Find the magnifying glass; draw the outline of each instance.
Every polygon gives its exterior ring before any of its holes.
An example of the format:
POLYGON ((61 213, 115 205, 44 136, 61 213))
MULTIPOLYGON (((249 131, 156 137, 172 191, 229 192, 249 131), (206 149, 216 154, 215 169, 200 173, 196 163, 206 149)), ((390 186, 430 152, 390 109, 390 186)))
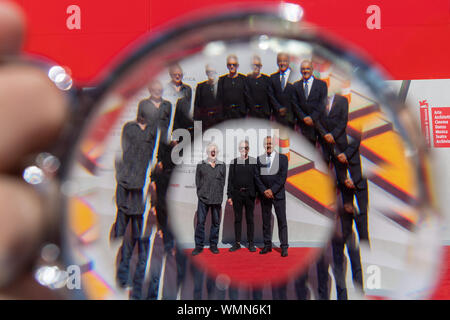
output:
MULTIPOLYGON (((407 106, 390 91, 381 72, 335 39, 325 36, 305 21, 307 15, 299 5, 283 3, 278 5, 245 5, 212 12, 202 12, 156 32, 146 39, 94 89, 73 94, 74 111, 60 147, 51 154, 42 154, 36 166, 27 169, 23 175, 28 182, 40 185, 50 176, 59 183, 63 216, 59 244, 45 246, 36 276, 42 284, 65 291, 68 296, 92 299, 152 299, 261 298, 304 299, 381 297, 386 298, 426 298, 433 290, 440 253, 439 232, 440 217, 434 206, 429 155, 407 106), (351 276, 347 276, 347 259, 351 262, 351 276), (55 267, 56 258, 63 263, 55 267)), ((48 74, 63 91, 74 92, 70 77, 58 68, 48 74)))

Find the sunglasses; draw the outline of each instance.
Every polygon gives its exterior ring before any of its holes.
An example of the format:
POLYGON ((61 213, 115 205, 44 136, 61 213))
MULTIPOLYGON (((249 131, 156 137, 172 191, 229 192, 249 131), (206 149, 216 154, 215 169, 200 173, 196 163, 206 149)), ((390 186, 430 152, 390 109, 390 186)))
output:
POLYGON ((230 67, 236 67, 239 65, 236 63, 228 63, 227 66, 230 67))

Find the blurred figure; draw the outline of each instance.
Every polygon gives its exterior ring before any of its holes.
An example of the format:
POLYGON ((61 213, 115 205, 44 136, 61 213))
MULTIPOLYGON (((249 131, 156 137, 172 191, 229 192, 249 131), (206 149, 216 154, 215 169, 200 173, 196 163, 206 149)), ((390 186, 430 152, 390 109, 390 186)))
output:
MULTIPOLYGON (((361 141, 361 137, 350 137, 351 141, 348 144, 347 148, 337 155, 338 161, 348 165, 348 172, 342 190, 343 202, 345 211, 349 213, 348 218, 355 221, 360 241, 370 243, 368 229, 368 187, 367 178, 363 176, 362 172, 361 159, 359 150, 361 141), (355 198, 357 206, 353 205, 355 198)), ((350 223, 345 225, 352 225, 350 220, 350 223)), ((348 235, 348 231, 343 233, 348 235)))
POLYGON ((179 64, 175 64, 169 67, 169 74, 171 78, 171 83, 170 81, 167 87, 166 94, 169 100, 172 99, 172 105, 174 108, 174 117, 173 122, 172 131, 181 128, 189 130, 191 133, 193 130, 193 122, 191 112, 192 90, 190 86, 182 82, 184 74, 180 65, 179 64))
POLYGON ((270 119, 271 114, 270 97, 270 80, 269 76, 261 73, 262 64, 260 56, 255 55, 252 59, 252 73, 248 74, 247 77, 249 92, 250 101, 249 102, 249 115, 255 117, 259 118, 270 119))
POLYGON ((228 199, 227 201, 229 205, 233 207, 234 213, 235 242, 229 251, 233 252, 241 248, 242 218, 244 206, 247 226, 247 232, 248 248, 250 252, 255 252, 256 248, 254 244, 254 229, 253 214, 255 205, 256 189, 254 178, 257 170, 256 159, 249 157, 249 142, 245 140, 239 143, 239 147, 240 157, 233 159, 230 164, 229 169, 228 185, 227 190, 228 199))
MULTIPOLYGON (((125 236, 121 250, 121 257, 117 272, 117 282, 120 287, 125 287, 129 282, 129 269, 132 253, 135 245, 140 239, 142 232, 143 215, 145 208, 145 203, 143 195, 143 189, 146 178, 146 172, 153 152, 154 136, 149 126, 148 126, 142 110, 139 110, 136 121, 127 122, 123 127, 121 140, 122 152, 122 159, 116 162, 116 174, 117 184, 116 195, 117 215, 115 225, 115 237, 124 236, 128 224, 131 223, 131 235, 125 236)), ((144 250, 139 242, 139 251, 144 250)))
POLYGON ((336 175, 336 179, 339 188, 342 188, 346 179, 346 164, 339 161, 335 154, 335 150, 346 150, 348 144, 346 131, 348 120, 348 100, 340 95, 336 94, 328 97, 326 107, 322 112, 316 122, 316 126, 318 133, 318 138, 319 142, 322 147, 322 153, 324 161, 329 165, 332 163, 334 167, 336 175))
POLYGON ((218 99, 222 108, 223 116, 223 120, 242 118, 246 116, 248 111, 247 105, 249 100, 248 89, 246 77, 238 72, 239 65, 237 56, 231 53, 226 60, 229 73, 220 77, 218 83, 218 99))
POLYGON ((195 248, 191 254, 195 256, 202 252, 204 246, 205 236, 205 225, 208 212, 211 208, 211 215, 212 219, 210 233, 210 251, 215 254, 220 253, 217 247, 218 242, 220 223, 220 214, 226 175, 226 169, 225 164, 217 159, 218 152, 218 148, 216 144, 212 143, 207 146, 207 159, 202 161, 197 165, 195 181, 197 190, 198 201, 197 216, 197 223, 195 229, 195 248))
POLYGON ((294 109, 302 134, 315 146, 317 139, 317 135, 315 126, 324 112, 327 102, 328 89, 327 85, 324 81, 317 79, 313 76, 313 65, 310 60, 306 60, 301 63, 301 69, 302 79, 294 83, 295 92, 294 99, 295 109, 294 109))
POLYGON ((211 127, 220 121, 221 113, 220 107, 220 103, 217 97, 218 82, 217 77, 217 73, 215 69, 210 65, 205 65, 205 72, 208 79, 205 81, 198 83, 196 88, 194 104, 194 120, 198 121, 202 121, 202 127, 203 131, 211 127))
POLYGON ((277 64, 279 69, 278 72, 274 73, 270 76, 270 97, 272 105, 274 117, 280 123, 293 129, 295 124, 294 109, 293 103, 295 91, 292 84, 294 77, 292 70, 289 66, 290 62, 290 58, 288 54, 282 52, 277 54, 277 64))
POLYGON ((256 184, 261 195, 261 203, 263 222, 263 227, 264 247, 259 254, 265 254, 272 251, 272 230, 271 225, 272 205, 275 209, 275 213, 277 218, 279 236, 281 244, 281 257, 288 257, 288 229, 286 217, 286 207, 285 184, 287 178, 288 164, 288 160, 286 156, 277 152, 273 148, 272 137, 268 136, 264 138, 264 147, 266 151, 263 155, 259 156, 257 160, 257 172, 255 178, 256 184))
POLYGON ((335 273, 338 298, 347 299, 347 292, 345 282, 345 265, 344 246, 347 246, 347 250, 350 260, 354 287, 362 294, 364 294, 363 274, 359 246, 355 240, 355 236, 353 230, 353 221, 355 221, 356 228, 359 238, 359 243, 365 243, 370 246, 368 227, 368 187, 367 178, 363 176, 359 148, 360 148, 361 136, 350 138, 351 140, 346 149, 341 152, 338 151, 337 159, 343 164, 348 166, 348 173, 344 183, 341 187, 343 206, 340 212, 341 230, 341 237, 333 241, 333 257, 335 261, 335 268, 338 270, 335 273), (356 206, 354 206, 354 200, 356 200, 356 206))
POLYGON ((169 139, 169 127, 170 123, 172 106, 170 102, 162 98, 163 92, 163 88, 161 83, 159 80, 155 80, 150 83, 148 89, 150 94, 149 98, 141 100, 138 105, 138 110, 142 110, 144 116, 152 130, 157 131, 158 135, 158 141, 166 143, 169 139))

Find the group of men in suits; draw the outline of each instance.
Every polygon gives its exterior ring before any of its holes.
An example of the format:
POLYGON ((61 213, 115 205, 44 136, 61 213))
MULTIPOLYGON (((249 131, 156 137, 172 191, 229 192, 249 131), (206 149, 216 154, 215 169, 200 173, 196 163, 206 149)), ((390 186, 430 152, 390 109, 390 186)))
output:
MULTIPOLYGON (((243 209, 245 208, 247 227, 248 251, 256 252, 254 241, 254 226, 253 219, 256 195, 260 195, 263 223, 263 230, 264 246, 259 254, 265 254, 272 251, 272 227, 271 223, 272 207, 275 209, 278 225, 279 236, 281 244, 281 257, 288 257, 288 235, 286 213, 285 183, 287 178, 288 164, 287 156, 275 151, 271 136, 266 136, 264 140, 265 153, 256 159, 249 156, 250 143, 246 140, 241 141, 239 145, 240 156, 231 161, 229 168, 228 184, 227 188, 228 204, 233 207, 235 218, 235 244, 228 250, 232 252, 241 249, 241 236, 243 209)), ((200 254, 203 250, 205 239, 205 223, 208 210, 211 208, 212 220, 209 238, 210 244, 209 250, 216 255, 220 252, 217 247, 220 223, 220 213, 225 185, 226 169, 225 164, 217 159, 218 151, 217 145, 211 143, 207 148, 207 158, 197 165, 195 179, 198 199, 197 216, 197 221, 195 229, 195 249, 191 252, 194 256, 200 254)))
MULTIPOLYGON (((313 76, 313 63, 307 59, 301 63, 301 79, 293 83, 294 74, 290 67, 290 59, 288 54, 280 52, 277 56, 278 71, 269 77, 261 73, 262 63, 258 55, 252 58, 252 73, 246 76, 238 73, 238 58, 234 55, 227 56, 227 66, 229 73, 216 80, 216 72, 210 65, 205 66, 208 80, 197 85, 194 100, 194 120, 202 120, 205 129, 223 120, 241 118, 248 115, 268 119, 272 118, 293 129, 297 124, 302 134, 312 145, 321 147, 324 161, 335 169, 337 185, 342 197, 341 219, 342 237, 333 239, 333 256, 335 261, 342 261, 344 246, 349 250, 355 284, 362 286, 362 275, 359 251, 351 242, 352 224, 355 220, 360 241, 368 241, 367 222, 367 181, 362 175, 359 147, 360 140, 348 141, 346 131, 348 116, 348 102, 346 98, 337 94, 328 97, 327 83, 313 76)), ((133 174, 142 173, 149 163, 154 163, 151 172, 152 207, 156 209, 157 225, 164 233, 164 244, 168 250, 174 247, 173 237, 167 227, 167 210, 165 206, 165 196, 170 175, 174 166, 169 155, 176 141, 171 141, 171 131, 178 128, 193 130, 193 120, 190 116, 192 89, 183 82, 183 71, 177 63, 169 68, 170 82, 164 87, 157 79, 149 85, 150 97, 139 102, 137 119, 124 126, 122 134, 122 160, 117 167, 117 215, 113 230, 116 237, 123 236, 127 225, 132 221, 132 237, 128 242, 124 242, 117 277, 121 286, 125 286, 128 281, 128 273, 131 254, 142 230, 142 217, 144 208, 142 195, 145 179, 132 179, 133 174), (141 157, 131 156, 138 149, 137 145, 143 146, 152 152, 141 153, 141 157)), ((248 156, 249 144, 244 142, 239 147, 242 156, 230 164, 230 174, 227 191, 229 204, 233 207, 235 215, 235 242, 230 251, 241 249, 241 224, 244 207, 247 221, 247 235, 250 251, 256 251, 253 241, 253 212, 256 193, 260 192, 263 222, 264 248, 260 251, 261 255, 272 250, 270 217, 273 205, 277 217, 283 258, 287 255, 288 243, 284 184, 287 176, 287 157, 273 150, 271 137, 266 137, 265 142, 266 154, 257 158, 253 165, 245 166, 255 161, 248 156), (271 172, 274 163, 277 170, 271 172)), ((208 147, 208 159, 197 166, 196 177, 198 200, 195 255, 200 253, 204 243, 204 221, 210 208, 213 216, 210 244, 210 250, 217 254, 217 238, 220 221, 219 193, 223 192, 225 181, 225 166, 216 160, 218 149, 208 147), (201 187, 211 182, 216 183, 215 187, 201 187)), ((345 282, 337 281, 338 297, 343 299, 347 296, 345 282)), ((318 266, 319 280, 328 272, 328 266, 320 262, 318 266)), ((305 279, 300 279, 297 292, 303 292, 305 279)), ((139 253, 145 259, 148 249, 144 245, 139 253)), ((343 270, 339 277, 339 265, 336 278, 344 277, 343 270)), ((140 270, 145 273, 145 263, 140 270)))
MULTIPOLYGON (((362 174, 361 161, 359 153, 360 137, 347 138, 346 130, 348 121, 349 105, 347 98, 338 94, 328 95, 328 88, 325 82, 314 77, 312 61, 304 60, 300 65, 301 79, 294 82, 295 75, 291 69, 289 55, 285 53, 278 53, 277 58, 278 71, 269 77, 261 73, 262 62, 258 56, 254 56, 252 62, 252 72, 246 76, 237 72, 239 65, 237 57, 233 55, 227 56, 227 66, 229 73, 220 77, 217 83, 209 76, 208 81, 198 84, 194 107, 194 117, 198 120, 206 120, 208 129, 210 123, 249 116, 269 119, 271 118, 284 125, 294 129, 297 124, 305 139, 314 146, 320 148, 325 162, 330 168, 334 168, 337 186, 342 199, 339 203, 339 236, 333 237, 332 248, 338 299, 347 299, 344 268, 344 249, 346 245, 351 261, 353 279, 356 287, 363 290, 362 271, 359 250, 354 241, 352 227, 354 220, 360 241, 369 243, 367 219, 368 195, 367 181, 362 174), (216 91, 215 100, 210 99, 208 103, 204 103, 203 87, 214 85, 216 89, 209 91, 211 97, 216 91)), ((228 187, 229 204, 233 206, 235 213, 235 243, 229 251, 234 251, 240 248, 240 233, 242 214, 242 207, 246 207, 246 220, 250 230, 253 228, 253 209, 252 202, 237 196, 236 191, 230 192, 230 181, 228 187)), ((327 299, 329 295, 328 276, 328 263, 324 257, 317 264, 319 299, 327 299)), ((285 207, 273 197, 273 202, 280 229, 279 233, 282 249, 287 255, 287 226, 285 222, 285 207)), ((269 199, 263 191, 261 201, 263 214, 264 238, 264 248, 261 253, 270 251, 271 241, 268 236, 269 232, 267 228, 270 224, 266 221, 270 215, 271 207, 267 204, 269 199)), ((296 283, 298 298, 306 298, 306 276, 302 276, 296 283)), ((230 166, 230 177, 232 182, 236 165, 232 162, 230 166)), ((250 252, 253 246, 251 231, 247 229, 248 233, 250 252)), ((207 75, 215 72, 207 65, 207 75)), ((242 190, 253 194, 252 188, 242 190)))

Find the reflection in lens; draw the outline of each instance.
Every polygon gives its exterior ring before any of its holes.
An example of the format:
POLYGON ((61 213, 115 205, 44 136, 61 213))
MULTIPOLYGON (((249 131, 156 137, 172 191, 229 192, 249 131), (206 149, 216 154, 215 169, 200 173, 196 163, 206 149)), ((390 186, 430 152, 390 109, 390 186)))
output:
POLYGON ((385 90, 373 91, 384 86, 370 68, 359 68, 358 61, 347 60, 296 24, 289 25, 290 17, 280 20, 260 20, 254 15, 249 23, 247 19, 220 23, 185 34, 161 46, 158 52, 149 51, 107 92, 78 144, 78 154, 64 182, 64 192, 68 197, 68 247, 71 251, 71 262, 81 266, 83 287, 86 297, 94 299, 128 298, 135 299, 330 299, 356 299, 364 297, 403 298, 423 298, 430 294, 435 280, 435 268, 438 255, 438 221, 425 195, 428 184, 419 187, 418 181, 429 175, 417 168, 425 168, 426 155, 415 140, 409 139, 405 119, 399 118, 385 90), (250 158, 257 159, 253 176, 246 165, 238 168, 229 193, 231 162, 246 150, 239 145, 247 139, 250 158), (272 143, 275 159, 267 148, 268 139, 272 143))

